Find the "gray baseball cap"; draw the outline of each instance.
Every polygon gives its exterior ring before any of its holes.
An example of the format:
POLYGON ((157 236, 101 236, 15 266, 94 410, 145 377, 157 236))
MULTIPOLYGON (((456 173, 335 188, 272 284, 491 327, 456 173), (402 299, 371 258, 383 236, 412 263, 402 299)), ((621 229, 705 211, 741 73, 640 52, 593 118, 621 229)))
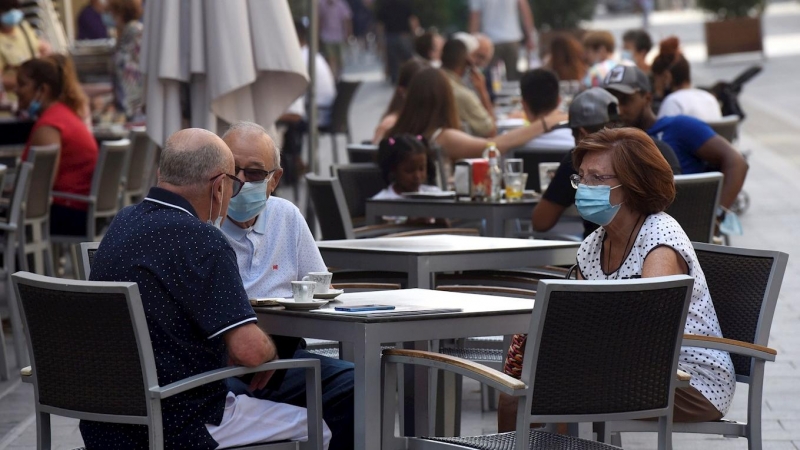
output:
POLYGON ((602 125, 618 119, 618 101, 616 97, 604 89, 595 87, 584 91, 573 98, 569 108, 569 128, 575 128, 602 125))
POLYGON ((634 66, 624 65, 617 65, 609 71, 604 80, 602 87, 605 89, 619 92, 625 94, 632 94, 639 91, 646 92, 651 92, 651 84, 646 74, 638 68, 634 66))

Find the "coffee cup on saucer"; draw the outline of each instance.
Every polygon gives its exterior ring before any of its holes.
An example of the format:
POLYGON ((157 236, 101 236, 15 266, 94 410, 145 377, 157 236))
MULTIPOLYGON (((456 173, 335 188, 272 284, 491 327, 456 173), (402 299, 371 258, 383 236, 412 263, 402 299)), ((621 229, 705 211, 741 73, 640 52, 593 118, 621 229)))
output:
POLYGON ((316 283, 313 281, 291 281, 293 297, 295 303, 309 303, 314 301, 313 296, 315 291, 316 283))
POLYGON ((315 294, 324 294, 328 293, 330 286, 332 278, 332 273, 328 272, 310 272, 307 276, 303 277, 302 281, 312 281, 316 283, 316 287, 314 291, 315 294))

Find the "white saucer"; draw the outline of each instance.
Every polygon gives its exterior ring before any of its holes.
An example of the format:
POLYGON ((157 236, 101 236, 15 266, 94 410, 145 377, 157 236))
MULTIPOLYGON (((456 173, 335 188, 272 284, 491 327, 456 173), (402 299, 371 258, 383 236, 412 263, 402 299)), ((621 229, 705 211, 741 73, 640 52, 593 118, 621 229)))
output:
POLYGON ((288 310, 297 310, 304 311, 317 309, 327 304, 328 302, 327 300, 297 303, 292 299, 285 299, 281 300, 277 300, 277 302, 288 310))
POLYGON ((342 289, 329 289, 328 293, 314 293, 314 299, 325 300, 332 300, 340 295, 345 291, 342 289))

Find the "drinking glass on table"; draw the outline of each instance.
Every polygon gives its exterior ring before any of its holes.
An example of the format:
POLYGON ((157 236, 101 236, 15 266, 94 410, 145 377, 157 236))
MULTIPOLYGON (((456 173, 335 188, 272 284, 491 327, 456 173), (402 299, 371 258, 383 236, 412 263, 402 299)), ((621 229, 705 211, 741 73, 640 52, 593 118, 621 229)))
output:
POLYGON ((519 174, 523 172, 523 160, 519 158, 507 158, 505 161, 505 173, 510 174, 519 174))
POLYGON ((523 196, 523 192, 527 181, 528 175, 527 173, 506 173, 504 176, 505 189, 506 201, 519 201, 523 196))

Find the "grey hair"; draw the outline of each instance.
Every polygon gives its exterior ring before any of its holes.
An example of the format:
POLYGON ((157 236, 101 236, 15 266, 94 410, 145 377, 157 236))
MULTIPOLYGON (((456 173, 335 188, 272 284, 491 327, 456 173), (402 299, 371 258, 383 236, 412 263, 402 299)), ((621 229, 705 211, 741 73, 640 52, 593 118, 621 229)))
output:
POLYGON ((281 167, 281 152, 269 132, 262 126, 254 122, 240 121, 232 124, 223 135, 221 139, 225 140, 230 135, 237 132, 242 132, 262 134, 268 138, 273 149, 274 168, 278 168, 281 167))
POLYGON ((196 148, 188 148, 191 143, 197 143, 195 139, 190 139, 184 134, 178 134, 170 137, 165 144, 161 154, 159 165, 159 180, 175 186, 190 186, 207 182, 211 178, 226 171, 231 159, 229 150, 222 148, 211 140, 196 148))

